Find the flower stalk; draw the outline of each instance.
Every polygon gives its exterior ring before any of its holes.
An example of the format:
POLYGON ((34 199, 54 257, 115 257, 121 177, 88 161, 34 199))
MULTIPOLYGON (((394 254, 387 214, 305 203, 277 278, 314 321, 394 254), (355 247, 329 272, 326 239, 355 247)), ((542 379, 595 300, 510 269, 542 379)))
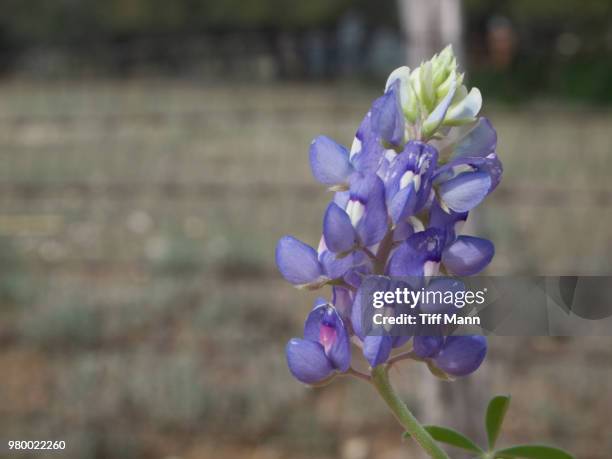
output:
POLYGON ((420 423, 397 394, 391 383, 389 378, 387 365, 379 365, 371 370, 372 383, 399 422, 411 436, 432 459, 449 459, 449 457, 437 444, 431 436, 420 423))

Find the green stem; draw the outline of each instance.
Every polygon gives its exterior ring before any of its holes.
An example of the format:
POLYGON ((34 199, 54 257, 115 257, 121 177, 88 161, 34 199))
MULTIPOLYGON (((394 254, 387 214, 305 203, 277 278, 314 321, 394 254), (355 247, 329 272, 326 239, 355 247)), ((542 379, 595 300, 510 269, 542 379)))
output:
POLYGON ((448 455, 444 452, 409 410, 396 393, 390 382, 386 365, 380 365, 372 369, 371 375, 373 384, 400 423, 417 443, 423 448, 432 459, 449 459, 448 455))

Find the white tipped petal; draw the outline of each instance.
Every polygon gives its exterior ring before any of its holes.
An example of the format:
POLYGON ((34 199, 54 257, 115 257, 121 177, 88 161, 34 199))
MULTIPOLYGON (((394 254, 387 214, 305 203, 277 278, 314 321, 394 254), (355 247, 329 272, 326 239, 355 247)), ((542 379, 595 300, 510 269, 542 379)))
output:
POLYGON ((454 106, 451 106, 446 115, 445 124, 452 124, 465 122, 473 120, 478 114, 482 106, 482 97, 478 88, 473 88, 466 97, 454 106))

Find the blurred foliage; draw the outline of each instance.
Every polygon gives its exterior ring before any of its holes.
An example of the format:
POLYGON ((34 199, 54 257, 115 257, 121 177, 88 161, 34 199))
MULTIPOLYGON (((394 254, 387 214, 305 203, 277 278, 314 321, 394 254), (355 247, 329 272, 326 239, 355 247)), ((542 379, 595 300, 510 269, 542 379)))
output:
MULTIPOLYGON (((343 66, 335 64, 342 61, 335 33, 343 19, 353 12, 363 30, 355 44, 360 56, 383 56, 384 52, 374 46, 376 31, 386 30, 399 40, 398 0, 375 2, 364 0, 313 0, 306 2, 291 0, 91 0, 30 0, 0 0, 0 49, 5 51, 0 66, 4 70, 24 70, 38 76, 71 75, 89 67, 92 74, 127 71, 137 60, 146 61, 141 68, 157 71, 174 68, 179 75, 205 54, 207 70, 219 67, 225 76, 232 67, 231 60, 243 64, 263 49, 265 56, 253 65, 265 74, 286 76, 331 75, 343 66), (284 32, 294 33, 294 42, 281 39, 284 32), (326 67, 328 71, 310 71, 317 65, 326 67), (295 54, 286 62, 287 52, 295 54), (265 61, 272 54, 275 62, 265 61)), ((612 103, 612 92, 608 89, 612 66, 612 3, 608 0, 464 0, 468 35, 467 49, 472 50, 474 65, 470 66, 472 82, 486 90, 488 96, 508 101, 524 101, 541 94, 602 104, 612 103), (489 64, 488 31, 496 17, 508 21, 518 38, 512 67, 495 70, 489 64)), ((351 75, 387 73, 390 61, 383 59, 371 73, 365 63, 351 75)), ((393 43, 389 47, 397 50, 398 45, 393 43)))
POLYGON ((514 66, 510 72, 486 68, 479 68, 470 73, 470 82, 479 88, 491 98, 510 104, 526 102, 536 96, 546 95, 547 97, 578 101, 596 105, 607 105, 612 104, 612 92, 610 88, 610 81, 612 74, 612 60, 601 60, 586 56, 579 56, 573 59, 557 62, 552 59, 543 59, 524 55, 514 66))
POLYGON ((177 0, 170 2, 161 0, 59 0, 52 2, 44 0, 33 0, 27 3, 16 0, 1 0, 0 4, 3 14, 0 23, 5 36, 26 42, 50 41, 57 42, 83 37, 92 40, 120 34, 165 33, 180 30, 196 30, 213 27, 258 27, 273 26, 281 28, 310 26, 324 24, 334 20, 351 4, 350 0, 312 0, 307 2, 278 0, 252 0, 248 1, 234 0, 177 0))
POLYGON ((504 0, 464 0, 467 10, 473 13, 478 13, 495 11, 501 14, 509 14, 521 22, 540 21, 555 21, 562 18, 567 22, 584 21, 592 21, 595 17, 605 21, 604 16, 612 11, 612 6, 608 0, 540 0, 536 1, 530 0, 514 0, 510 1, 504 0))
POLYGON ((491 1, 485 0, 465 0, 468 17, 468 28, 474 41, 487 42, 487 30, 495 20, 507 20, 516 35, 516 53, 510 68, 496 69, 488 66, 476 65, 471 73, 471 81, 489 95, 508 102, 520 102, 542 94, 553 97, 577 100, 597 104, 612 104, 612 91, 608 88, 612 72, 612 3, 608 0, 538 0, 491 1))

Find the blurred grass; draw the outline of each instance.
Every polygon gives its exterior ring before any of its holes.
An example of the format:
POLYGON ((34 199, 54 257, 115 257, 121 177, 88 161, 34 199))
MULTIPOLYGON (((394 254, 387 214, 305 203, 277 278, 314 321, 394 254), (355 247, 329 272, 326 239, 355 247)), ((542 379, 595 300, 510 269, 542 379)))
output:
MULTIPOLYGON (((0 384, 0 400, 12 400, 0 408, 0 430, 18 438, 67 438, 73 447, 67 457, 293 457, 355 457, 347 445, 374 444, 379 456, 397 454, 399 434, 382 443, 395 426, 367 388, 347 382, 322 391, 307 391, 291 379, 284 365, 283 348, 287 338, 300 332, 302 317, 315 294, 299 293, 281 282, 273 267, 274 244, 280 235, 288 232, 316 245, 327 194, 311 180, 306 152, 311 139, 322 132, 348 144, 375 91, 355 86, 200 86, 183 82, 136 80, 132 82, 12 83, 0 87, 0 189, 0 343, 0 363, 8 374, 0 384)), ((478 232, 494 239, 498 251, 490 273, 609 273, 612 268, 611 154, 612 112, 547 105, 488 109, 499 133, 499 151, 507 172, 498 192, 477 212, 478 232)), ((584 358, 599 351, 599 341, 573 341, 573 354, 564 345, 548 341, 554 352, 534 347, 526 358, 520 340, 492 343, 493 386, 502 393, 511 387, 518 410, 531 421, 514 423, 510 436, 525 440, 548 438, 575 450, 581 458, 609 458, 612 450, 601 443, 605 433, 588 422, 592 413, 605 417, 597 400, 588 397, 593 376, 602 382, 612 377, 612 366, 584 358), (592 425, 568 439, 572 425, 592 425), (601 444, 596 451, 579 436, 601 444), (523 371, 520 381, 509 380, 511 374, 523 371), (542 409, 531 402, 537 392, 542 409), (558 382, 570 373, 568 385, 558 382)), ((420 378, 410 372, 402 387, 418 410, 426 412, 410 378, 420 378)))

